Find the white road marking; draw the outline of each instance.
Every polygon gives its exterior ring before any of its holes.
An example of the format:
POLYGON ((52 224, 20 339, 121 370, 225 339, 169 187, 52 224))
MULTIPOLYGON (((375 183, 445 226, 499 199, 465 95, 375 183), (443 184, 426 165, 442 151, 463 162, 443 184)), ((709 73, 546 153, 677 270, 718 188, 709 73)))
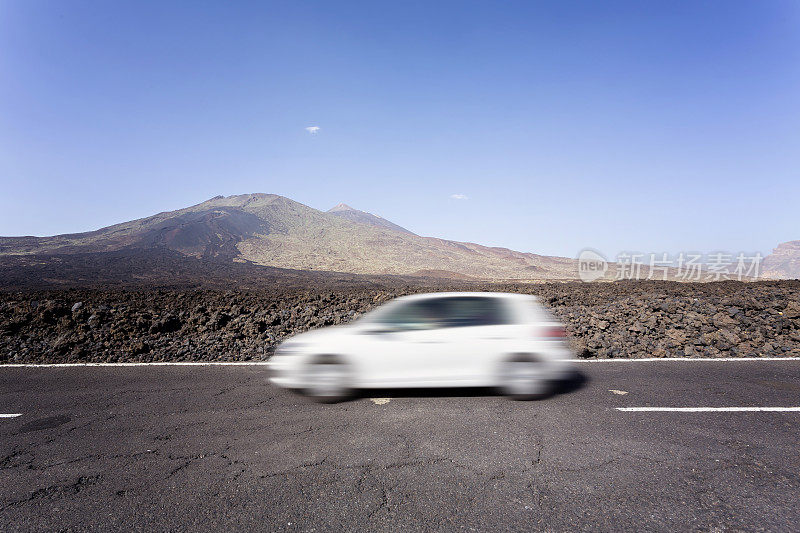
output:
POLYGON ((800 407, 623 407, 615 409, 620 411, 633 412, 758 412, 762 411, 773 412, 800 412, 800 407))
MULTIPOLYGON (((268 365, 269 361, 193 361, 179 362, 159 361, 157 362, 132 362, 102 363, 20 363, 0 364, 0 368, 51 368, 86 367, 137 367, 160 366, 259 366, 268 365)), ((757 357, 741 358, 677 358, 649 358, 627 359, 618 358, 612 359, 573 359, 567 360, 574 363, 605 363, 668 362, 673 361, 692 362, 760 362, 769 361, 800 362, 800 357, 767 357, 761 358, 757 357)))
POLYGON ((590 359, 576 359, 571 361, 578 363, 602 363, 625 362, 647 362, 670 361, 693 362, 719 362, 726 361, 730 362, 757 361, 800 361, 800 357, 745 357, 737 358, 729 357, 711 358, 689 357, 674 357, 668 358, 636 358, 590 359))
POLYGON ((269 361, 200 361, 178 362, 170 362, 160 361, 158 362, 140 362, 98 363, 52 363, 10 364, 0 364, 0 368, 57 368, 80 367, 136 367, 159 366, 259 366, 268 365, 269 361))
POLYGON ((21 413, 0 413, 0 418, 13 418, 21 416, 21 413))
POLYGON ((619 390, 613 389, 611 389, 608 391, 616 395, 626 395, 629 393, 626 391, 619 390))
POLYGON ((383 405, 388 403, 392 400, 389 398, 372 398, 370 399, 374 404, 379 405, 383 405))

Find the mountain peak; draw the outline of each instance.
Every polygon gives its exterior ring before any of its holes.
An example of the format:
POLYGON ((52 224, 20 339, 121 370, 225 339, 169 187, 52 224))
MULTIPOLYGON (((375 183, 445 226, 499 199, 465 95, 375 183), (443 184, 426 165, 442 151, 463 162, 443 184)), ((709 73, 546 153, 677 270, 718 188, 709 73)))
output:
POLYGON ((354 211, 359 211, 343 203, 339 203, 339 204, 332 208, 328 210, 329 214, 331 212, 354 211))

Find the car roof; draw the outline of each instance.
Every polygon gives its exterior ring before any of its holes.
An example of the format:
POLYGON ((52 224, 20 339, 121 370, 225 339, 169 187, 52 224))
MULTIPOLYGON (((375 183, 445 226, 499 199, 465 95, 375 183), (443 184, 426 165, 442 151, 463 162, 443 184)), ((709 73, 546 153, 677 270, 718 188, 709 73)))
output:
POLYGON ((525 300, 536 300, 535 296, 526 294, 499 292, 481 292, 440 292, 424 293, 408 295, 397 298, 396 301, 414 301, 438 298, 465 297, 502 298, 525 300))

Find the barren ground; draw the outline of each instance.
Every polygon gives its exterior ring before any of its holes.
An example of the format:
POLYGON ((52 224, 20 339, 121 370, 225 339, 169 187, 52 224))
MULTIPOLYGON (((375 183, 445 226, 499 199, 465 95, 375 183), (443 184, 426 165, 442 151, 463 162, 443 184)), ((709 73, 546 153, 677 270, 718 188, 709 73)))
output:
POLYGON ((233 360, 265 360, 284 338, 310 329, 349 322, 375 306, 405 293, 448 290, 501 290, 534 294, 565 323, 578 357, 625 358, 658 357, 761 357, 800 356, 800 281, 775 281, 754 283, 729 282, 698 284, 663 282, 508 284, 411 285, 398 282, 347 286, 319 283, 288 287, 277 284, 260 289, 127 289, 103 288, 0 292, 0 363, 233 360))

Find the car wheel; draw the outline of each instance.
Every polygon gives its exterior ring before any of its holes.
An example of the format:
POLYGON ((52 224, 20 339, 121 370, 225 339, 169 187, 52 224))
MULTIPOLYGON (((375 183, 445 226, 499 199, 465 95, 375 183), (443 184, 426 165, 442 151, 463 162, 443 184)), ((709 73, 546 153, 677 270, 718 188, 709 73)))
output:
POLYGON ((546 378, 543 363, 530 356, 517 356, 503 363, 501 374, 501 386, 503 393, 515 400, 537 400, 545 397, 550 393, 551 384, 546 378))
POLYGON ((325 403, 333 403, 348 398, 352 393, 350 375, 347 365, 335 357, 324 357, 311 362, 306 369, 306 384, 305 393, 317 401, 325 403))

